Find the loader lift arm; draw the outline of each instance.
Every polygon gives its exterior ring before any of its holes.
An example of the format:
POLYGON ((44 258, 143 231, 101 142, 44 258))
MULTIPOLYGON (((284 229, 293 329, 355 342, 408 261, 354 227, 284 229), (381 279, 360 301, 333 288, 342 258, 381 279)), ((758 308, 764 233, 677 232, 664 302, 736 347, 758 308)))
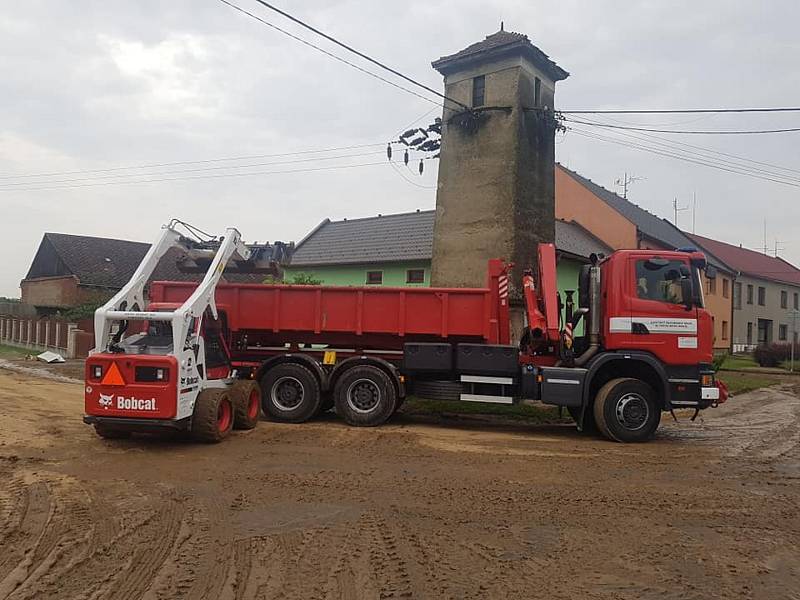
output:
POLYGON ((128 283, 113 297, 95 312, 95 353, 108 350, 120 340, 111 340, 112 322, 126 322, 131 320, 166 321, 172 324, 173 347, 177 353, 187 345, 190 333, 189 329, 193 319, 202 317, 206 307, 210 309, 214 318, 218 317, 215 299, 215 292, 226 265, 234 257, 243 263, 251 259, 251 250, 241 241, 241 234, 234 228, 227 228, 223 237, 198 242, 184 236, 177 229, 182 225, 191 233, 197 230, 174 218, 164 229, 158 241, 152 246, 128 283), (190 252, 213 253, 213 257, 203 279, 189 298, 175 311, 158 312, 144 311, 144 288, 162 257, 174 246, 182 247, 190 252))

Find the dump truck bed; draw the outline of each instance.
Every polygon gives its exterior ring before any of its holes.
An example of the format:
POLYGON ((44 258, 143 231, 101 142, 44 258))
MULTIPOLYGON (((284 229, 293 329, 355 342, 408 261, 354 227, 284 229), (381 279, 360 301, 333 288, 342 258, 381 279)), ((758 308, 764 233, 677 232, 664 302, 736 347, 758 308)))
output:
MULTIPOLYGON (((323 343, 331 345, 348 345, 363 348, 401 348, 406 341, 453 339, 490 343, 508 343, 507 335, 498 324, 499 294, 497 285, 485 288, 456 288, 352 287, 299 285, 219 284, 216 290, 216 305, 224 313, 227 327, 231 335, 232 349, 255 345, 264 346, 287 343, 323 343)), ((160 281, 150 285, 151 305, 181 303, 196 289, 193 283, 160 281)))

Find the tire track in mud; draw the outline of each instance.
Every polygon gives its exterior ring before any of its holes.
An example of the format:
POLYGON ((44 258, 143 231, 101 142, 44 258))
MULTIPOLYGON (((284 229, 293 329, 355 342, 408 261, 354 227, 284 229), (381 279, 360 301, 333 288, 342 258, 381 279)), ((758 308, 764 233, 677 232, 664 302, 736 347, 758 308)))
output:
POLYGON ((370 558, 370 562, 379 592, 378 598, 411 598, 413 588, 405 558, 401 554, 397 536, 386 520, 377 513, 373 512, 366 514, 360 523, 367 534, 368 544, 366 550, 370 558))
POLYGON ((48 481, 47 485, 51 495, 51 516, 48 527, 34 556, 35 567, 29 571, 26 578, 8 598, 24 600, 58 595, 62 590, 62 579, 70 570, 71 565, 90 551, 94 528, 94 522, 90 509, 90 501, 87 493, 76 481, 64 478, 48 481))
POLYGON ((29 575, 38 565, 37 560, 50 549, 47 545, 52 512, 51 498, 47 485, 41 482, 26 484, 18 479, 13 479, 10 484, 11 493, 19 499, 15 511, 19 516, 18 520, 10 525, 0 549, 0 598, 6 598, 25 582, 29 575))
MULTIPOLYGON (((131 531, 129 537, 135 536, 133 552, 126 557, 125 568, 121 569, 113 580, 114 587, 106 589, 108 599, 127 599, 140 598, 149 586, 154 575, 169 555, 180 526, 179 504, 170 494, 160 502, 166 506, 154 509, 153 517, 147 525, 146 529, 131 531)), ((116 565, 118 561, 111 561, 106 567, 116 565)), ((120 546, 116 543, 114 550, 120 546)))
POLYGON ((226 520, 217 518, 224 513, 220 502, 195 502, 190 499, 176 501, 182 514, 173 543, 165 559, 152 574, 152 579, 142 600, 150 600, 180 598, 221 598, 228 579, 230 570, 236 567, 234 550, 226 533, 226 520))

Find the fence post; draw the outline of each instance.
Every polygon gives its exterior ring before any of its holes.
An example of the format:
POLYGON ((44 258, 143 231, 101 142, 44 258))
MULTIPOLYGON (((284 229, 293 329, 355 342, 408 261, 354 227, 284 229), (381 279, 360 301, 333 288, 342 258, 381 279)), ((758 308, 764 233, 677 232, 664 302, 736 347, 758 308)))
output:
POLYGON ((33 329, 32 325, 33 325, 32 321, 28 319, 27 321, 26 319, 26 346, 30 347, 32 344, 32 337, 33 329))
POLYGON ((67 339, 66 358, 76 358, 77 352, 77 336, 80 331, 75 323, 69 323, 67 326, 67 339))
POLYGON ((51 322, 48 318, 45 322, 45 341, 44 345, 45 349, 50 349, 50 328, 51 322))

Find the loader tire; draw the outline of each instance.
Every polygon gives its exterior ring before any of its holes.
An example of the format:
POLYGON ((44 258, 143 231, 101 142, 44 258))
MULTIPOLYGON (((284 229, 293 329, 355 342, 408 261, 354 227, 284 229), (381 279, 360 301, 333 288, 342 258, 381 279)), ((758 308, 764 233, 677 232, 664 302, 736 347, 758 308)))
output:
POLYGON ((599 390, 594 403, 593 412, 599 431, 606 437, 614 441, 626 443, 646 441, 652 437, 660 422, 661 414, 653 389, 643 381, 632 378, 617 378, 608 382, 599 390))
POLYGON ((372 365, 358 365, 350 368, 341 375, 336 382, 334 389, 334 397, 337 415, 342 416, 347 423, 353 426, 377 426, 389 419, 395 410, 396 402, 396 390, 389 376, 381 369, 372 365))
POLYGON ((97 435, 105 439, 115 440, 122 439, 129 439, 133 433, 130 431, 119 429, 100 424, 95 424, 94 427, 97 435))
POLYGON ((232 429, 234 418, 233 404, 227 390, 219 389, 207 389, 200 393, 195 403, 191 424, 191 436, 198 441, 208 443, 217 443, 227 437, 232 429))
POLYGON ((248 380, 240 380, 233 385, 230 391, 234 414, 234 429, 243 430, 250 430, 256 427, 259 419, 261 407, 261 393, 259 384, 257 382, 248 380))
POLYGON ((320 383, 314 374, 305 366, 295 363, 281 363, 269 369, 261 380, 262 400, 262 409, 275 421, 294 423, 302 423, 314 417, 319 411, 321 402, 320 383))

